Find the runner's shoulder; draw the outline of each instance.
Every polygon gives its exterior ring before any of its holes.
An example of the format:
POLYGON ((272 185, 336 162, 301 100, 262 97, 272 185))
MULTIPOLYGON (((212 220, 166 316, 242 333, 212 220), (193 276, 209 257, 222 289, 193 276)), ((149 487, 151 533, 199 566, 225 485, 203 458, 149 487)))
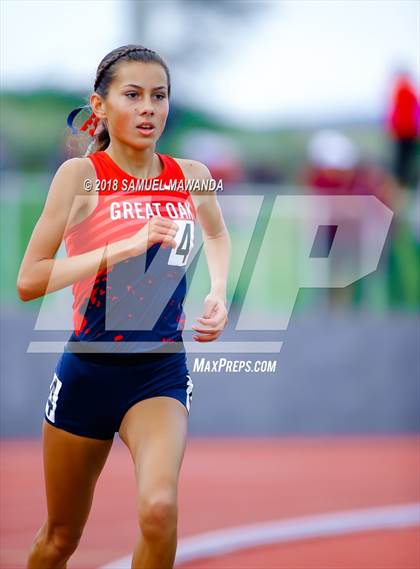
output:
MULTIPOLYGON (((196 180, 200 181, 211 180, 213 179, 212 175, 208 167, 200 161, 190 159, 174 158, 181 168, 187 180, 196 180)), ((199 190, 190 188, 189 192, 192 198, 197 211, 201 208, 203 204, 209 203, 211 204, 216 199, 215 192, 205 187, 208 182, 200 183, 199 190)))
POLYGON ((90 159, 86 157, 74 157, 66 160, 60 165, 55 174, 52 185, 56 185, 63 186, 67 192, 75 194, 86 195, 86 187, 84 183, 86 179, 90 180, 92 188, 94 186, 96 178, 96 173, 93 165, 90 159))
POLYGON ((197 180, 211 179, 212 177, 211 173, 206 165, 199 161, 191 159, 176 158, 172 158, 178 163, 182 170, 186 179, 199 179, 197 180))

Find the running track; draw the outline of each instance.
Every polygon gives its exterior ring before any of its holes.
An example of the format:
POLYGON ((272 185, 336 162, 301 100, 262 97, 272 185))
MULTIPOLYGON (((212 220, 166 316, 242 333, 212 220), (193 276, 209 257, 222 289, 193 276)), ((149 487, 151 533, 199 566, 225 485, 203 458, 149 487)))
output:
MULTIPOLYGON (((181 474, 179 493, 179 568, 187 569, 420 569, 420 535, 418 521, 420 494, 420 438, 416 436, 390 436, 288 437, 265 438, 189 438, 181 474), (241 546, 230 552, 223 552, 223 545, 242 538, 246 530, 253 547, 241 546), (204 558, 197 552, 191 561, 182 561, 194 535, 196 547, 204 552, 204 558), (209 557, 209 532, 227 530, 218 534, 213 552, 209 557), (269 535, 267 521, 277 537, 262 545, 260 540, 269 535)), ((91 515, 79 548, 68 564, 69 569, 95 569, 108 565, 116 569, 124 569, 136 536, 135 487, 131 462, 127 450, 117 438, 98 484, 91 515)), ((8 439, 1 442, 1 568, 14 569, 23 568, 27 547, 45 515, 40 441, 35 439, 8 439)))

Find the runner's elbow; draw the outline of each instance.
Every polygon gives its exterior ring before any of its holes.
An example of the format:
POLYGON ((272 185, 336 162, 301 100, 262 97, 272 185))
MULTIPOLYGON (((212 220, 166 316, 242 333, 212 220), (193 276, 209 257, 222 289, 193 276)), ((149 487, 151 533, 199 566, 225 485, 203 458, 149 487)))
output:
POLYGON ((20 299, 25 302, 36 299, 41 295, 36 289, 33 282, 32 282, 27 278, 20 276, 17 281, 16 286, 18 294, 20 299))

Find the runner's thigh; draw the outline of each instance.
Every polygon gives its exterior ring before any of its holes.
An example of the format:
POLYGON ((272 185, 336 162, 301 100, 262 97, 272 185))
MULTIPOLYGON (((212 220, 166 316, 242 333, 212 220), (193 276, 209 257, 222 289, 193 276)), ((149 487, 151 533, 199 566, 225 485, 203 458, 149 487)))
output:
POLYGON ((112 445, 112 440, 101 440, 75 435, 55 427, 44 421, 43 428, 43 444, 44 466, 47 499, 48 521, 51 526, 63 526, 78 533, 82 531, 88 516, 91 507, 95 485, 101 471, 105 463, 112 445))
POLYGON ((135 466, 138 492, 138 497, 141 501, 147 497, 151 499, 160 498, 170 498, 175 499, 179 473, 185 449, 188 425, 188 414, 184 405, 178 400, 172 397, 158 396, 141 401, 129 409, 121 424, 119 432, 121 438, 128 447, 132 456, 135 466))

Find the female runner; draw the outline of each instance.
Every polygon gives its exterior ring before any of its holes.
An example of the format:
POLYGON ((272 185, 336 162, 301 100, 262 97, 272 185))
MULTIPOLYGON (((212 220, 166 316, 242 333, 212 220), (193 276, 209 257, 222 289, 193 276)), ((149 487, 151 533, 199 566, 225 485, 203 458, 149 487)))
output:
MULTIPOLYGON (((100 62, 90 100, 92 115, 81 129, 89 127, 96 152, 65 161, 55 173, 42 213, 36 225, 21 264, 17 285, 20 297, 25 302, 73 284, 73 332, 58 361, 46 405, 43 432, 44 467, 48 516, 32 543, 27 562, 28 569, 63 569, 78 545, 91 507, 95 485, 111 448, 116 431, 131 453, 135 469, 138 507, 139 537, 132 559, 132 569, 172 569, 177 548, 177 491, 179 474, 185 448, 192 387, 182 340, 183 302, 186 291, 185 268, 193 246, 194 222, 197 217, 203 231, 204 246, 212 287, 204 302, 204 314, 193 327, 197 342, 215 341, 227 322, 226 288, 231 242, 214 193, 194 194, 170 187, 171 180, 211 179, 210 171, 201 162, 175 158, 155 152, 155 146, 164 128, 169 109, 170 75, 166 64, 157 53, 136 44, 114 49, 100 62), (132 184, 144 181, 164 185, 159 191, 132 191, 132 184), (68 256, 62 260, 53 258, 64 238, 68 256), (88 194, 89 187, 98 190, 88 194)), ((71 127, 75 112, 68 115, 71 127)))

